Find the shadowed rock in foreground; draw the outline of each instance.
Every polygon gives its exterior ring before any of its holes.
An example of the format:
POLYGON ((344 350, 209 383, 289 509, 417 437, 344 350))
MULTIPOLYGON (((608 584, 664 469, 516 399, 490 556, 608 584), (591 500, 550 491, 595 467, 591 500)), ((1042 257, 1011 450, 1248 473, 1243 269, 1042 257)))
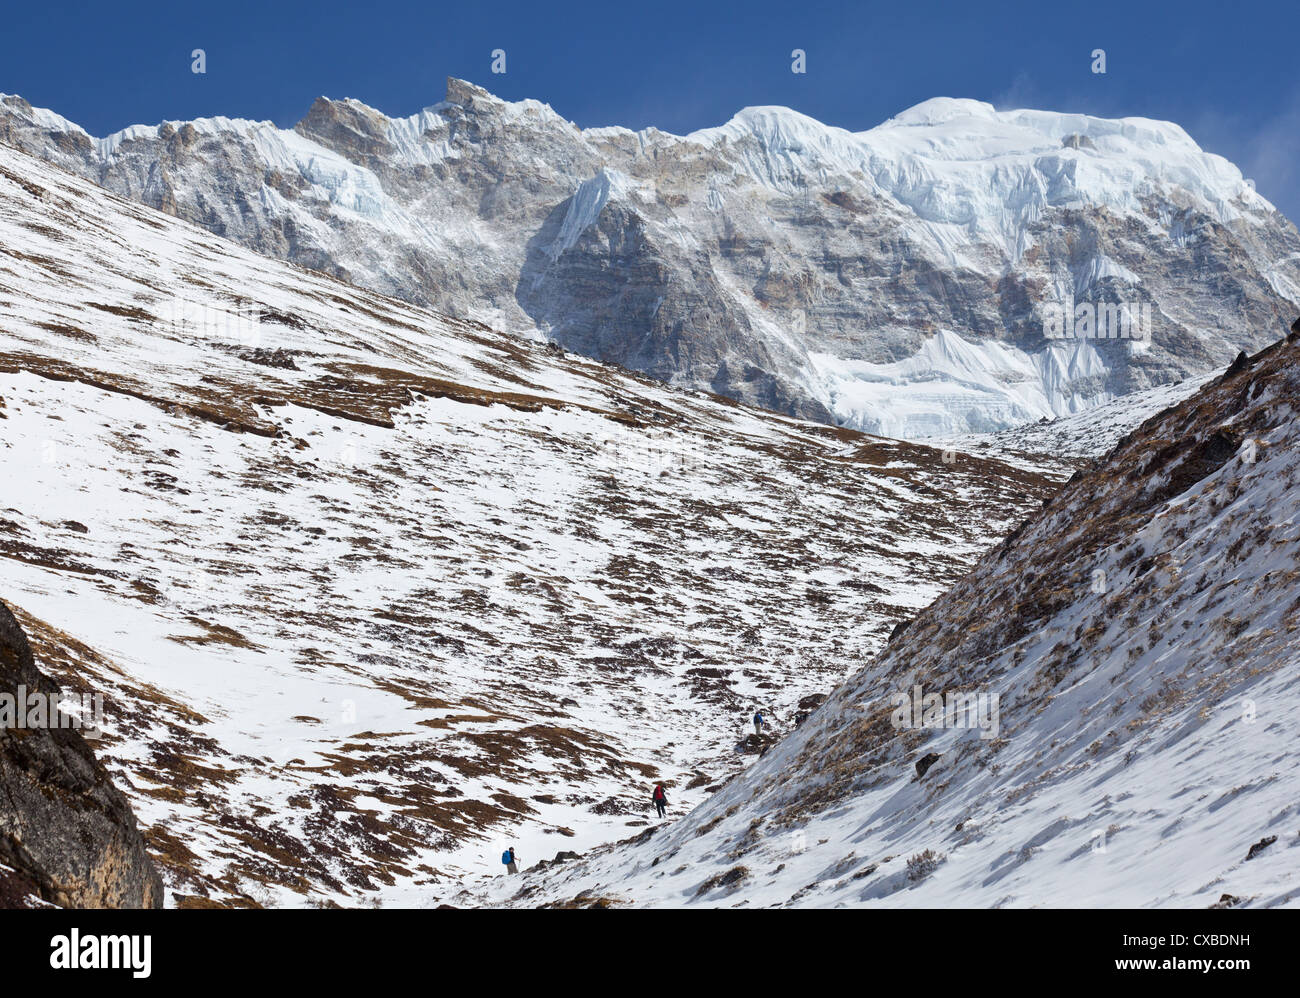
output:
MULTIPOLYGON (((0 729, 0 860, 32 884, 42 899, 66 907, 162 907, 163 884, 145 850, 132 810, 80 732, 69 728, 14 728, 0 729)), ((37 670, 26 635, 6 606, 0 602, 0 695, 16 696, 20 685, 28 693, 57 694, 58 686, 37 670)))

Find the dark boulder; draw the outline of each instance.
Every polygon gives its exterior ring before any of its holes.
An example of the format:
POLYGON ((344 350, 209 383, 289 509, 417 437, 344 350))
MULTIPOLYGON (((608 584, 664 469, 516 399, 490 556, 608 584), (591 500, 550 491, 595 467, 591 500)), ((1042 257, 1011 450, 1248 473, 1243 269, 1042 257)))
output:
POLYGON ((542 860, 535 864, 534 868, 540 869, 562 864, 580 858, 580 854, 572 851, 559 851, 552 860, 542 860))
POLYGON ((1265 837, 1251 846, 1245 860, 1252 860, 1263 851, 1277 841, 1277 835, 1265 837))
POLYGON ((1181 440, 1172 442, 1158 451, 1142 469, 1142 473, 1153 477, 1158 473, 1167 475, 1167 481, 1150 491, 1149 495, 1151 503, 1162 503, 1181 495, 1198 483, 1216 472, 1234 457, 1243 443, 1243 439, 1239 433, 1226 427, 1221 427, 1202 439, 1181 440))
POLYGON ((915 763, 915 768, 918 780, 922 779, 926 773, 940 758, 940 754, 931 752, 925 755, 915 763))
POLYGON ((1224 378, 1230 378, 1247 369, 1251 366, 1250 358, 1245 351, 1241 351, 1234 360, 1225 373, 1224 378))
POLYGON ((759 735, 749 733, 736 745, 736 750, 742 754, 751 755, 761 755, 779 740, 776 737, 766 733, 759 735))
POLYGON ((799 701, 798 706, 801 710, 810 712, 823 704, 827 699, 826 694, 814 693, 804 697, 799 701))
MULTIPOLYGON (((146 851, 132 809, 80 732, 71 728, 47 727, 27 728, 16 725, 0 730, 0 861, 34 886, 43 900, 65 907, 162 907, 164 886, 146 851)), ((37 670, 26 635, 8 608, 0 602, 0 695, 16 700, 20 685, 26 693, 59 694, 58 685, 37 670)))

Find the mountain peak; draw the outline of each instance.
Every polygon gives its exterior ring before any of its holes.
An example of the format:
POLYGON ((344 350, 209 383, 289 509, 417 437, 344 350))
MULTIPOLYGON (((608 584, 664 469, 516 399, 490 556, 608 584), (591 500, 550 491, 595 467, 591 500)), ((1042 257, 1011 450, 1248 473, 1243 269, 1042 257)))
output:
POLYGON ((320 95, 313 103, 306 116, 295 126, 294 131, 350 158, 384 155, 390 148, 388 137, 390 121, 383 113, 353 98, 334 100, 320 95))
POLYGON ((958 118, 994 118, 997 113, 993 105, 986 102, 968 98, 935 97, 928 99, 909 108, 891 118, 883 124, 900 126, 915 125, 921 126, 938 124, 958 118))
POLYGON ((446 103, 460 106, 467 109, 472 108, 477 104, 503 105, 507 102, 485 89, 468 81, 454 77, 448 75, 446 87, 446 103))

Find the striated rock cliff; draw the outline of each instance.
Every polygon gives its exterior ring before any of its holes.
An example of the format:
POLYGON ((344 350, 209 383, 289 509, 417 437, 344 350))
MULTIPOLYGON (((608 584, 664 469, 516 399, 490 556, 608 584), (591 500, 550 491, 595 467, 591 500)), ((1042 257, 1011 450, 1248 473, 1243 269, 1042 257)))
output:
MULTIPOLYGON (((162 907, 163 884, 145 850, 132 810, 80 732, 69 728, 15 727, 0 729, 0 899, 19 904, 36 892, 41 899, 65 907, 162 907)), ((0 603, 0 695, 17 696, 21 687, 25 693, 58 694, 58 685, 37 670, 27 638, 8 608, 0 603)))

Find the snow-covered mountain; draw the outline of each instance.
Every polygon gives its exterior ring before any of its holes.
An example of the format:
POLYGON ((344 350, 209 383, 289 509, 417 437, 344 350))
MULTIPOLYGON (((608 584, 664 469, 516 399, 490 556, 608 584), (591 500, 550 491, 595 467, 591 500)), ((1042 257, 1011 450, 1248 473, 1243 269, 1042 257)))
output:
POLYGON ((786 906, 1274 906, 1300 903, 1300 779, 1300 566, 1300 321, 1288 339, 1238 363, 1186 401, 1145 421, 1093 470, 1079 475, 951 589, 893 636, 882 654, 840 687, 796 730, 686 818, 575 862, 530 872, 522 883, 503 878, 464 898, 520 904, 786 906))
POLYGON ((1119 396, 1209 371, 1283 334, 1300 301, 1300 235, 1228 161, 1203 151, 1178 125, 1144 119, 995 109, 975 100, 931 99, 866 132, 850 133, 781 107, 746 108, 725 125, 682 136, 617 128, 580 129, 538 101, 507 103, 464 81, 450 80, 444 100, 408 118, 391 119, 358 101, 319 99, 295 128, 221 118, 133 127, 102 139, 17 97, 0 97, 0 138, 130 197, 255 249, 402 299, 531 337, 545 336, 587 356, 787 413, 899 437, 981 433, 1082 410, 1119 396), (1044 339, 1048 312, 1067 302, 1145 304, 1152 327, 1144 340, 1044 339))
POLYGON ((945 588, 1057 486, 1029 470, 793 419, 663 383, 268 259, 0 144, 0 598, 12 608, 44 669, 71 694, 105 694, 104 738, 96 749, 129 797, 174 904, 415 902, 455 890, 466 870, 494 869, 504 842, 515 838, 527 863, 547 851, 586 850, 646 827, 650 780, 669 782, 675 807, 699 803, 761 746, 736 741, 756 704, 782 729, 945 588))

